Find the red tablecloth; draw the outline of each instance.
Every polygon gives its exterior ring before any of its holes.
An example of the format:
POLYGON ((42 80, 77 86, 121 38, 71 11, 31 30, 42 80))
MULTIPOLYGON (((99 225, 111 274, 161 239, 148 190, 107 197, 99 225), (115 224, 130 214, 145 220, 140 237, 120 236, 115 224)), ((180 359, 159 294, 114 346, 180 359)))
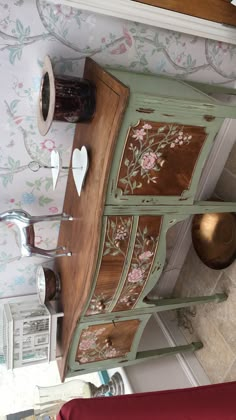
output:
POLYGON ((113 397, 103 397, 87 399, 75 399, 65 404, 61 409, 56 420, 236 420, 236 382, 227 383, 205 386, 174 390, 162 391, 128 395, 113 397))

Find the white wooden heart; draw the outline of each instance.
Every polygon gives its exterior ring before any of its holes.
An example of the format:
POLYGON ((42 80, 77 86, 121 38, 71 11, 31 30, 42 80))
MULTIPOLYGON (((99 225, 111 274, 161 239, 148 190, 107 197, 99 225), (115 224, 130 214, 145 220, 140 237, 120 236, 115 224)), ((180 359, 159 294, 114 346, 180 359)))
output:
POLYGON ((51 168, 53 184, 53 190, 55 190, 57 183, 59 175, 59 174, 61 167, 61 163, 60 156, 58 152, 59 151, 53 150, 51 152, 51 168))
POLYGON ((80 196, 85 177, 87 172, 88 166, 88 155, 87 150, 85 146, 82 146, 81 150, 79 149, 74 149, 72 156, 72 171, 74 180, 79 197, 80 196))

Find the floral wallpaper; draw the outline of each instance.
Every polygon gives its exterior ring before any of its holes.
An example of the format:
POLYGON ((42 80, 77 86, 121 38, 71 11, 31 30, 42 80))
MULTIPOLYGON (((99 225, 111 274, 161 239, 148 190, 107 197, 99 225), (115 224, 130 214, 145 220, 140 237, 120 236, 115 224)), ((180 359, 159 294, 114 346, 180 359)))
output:
MULTIPOLYGON (((49 164, 50 151, 57 148, 65 165, 69 163, 74 130, 74 125, 55 122, 46 137, 40 136, 37 127, 36 112, 43 58, 46 54, 51 55, 56 73, 82 75, 85 57, 89 56, 104 66, 110 66, 140 72, 160 73, 185 79, 224 84, 236 81, 236 46, 146 26, 142 24, 107 17, 40 0, 0 0, 0 90, 1 94, 0 109, 0 125, 1 132, 0 151, 0 212, 21 207, 32 215, 55 214, 62 209, 67 176, 67 170, 61 170, 58 187, 53 192, 50 170, 46 168, 40 168, 37 173, 30 170, 29 163, 35 161, 44 166, 49 164)), ((29 294, 35 292, 35 269, 44 260, 29 258, 13 261, 19 254, 16 232, 13 225, 0 223, 0 298, 10 296, 29 294)), ((56 245, 59 226, 58 223, 39 223, 36 232, 36 244, 41 247, 50 248, 56 245)))

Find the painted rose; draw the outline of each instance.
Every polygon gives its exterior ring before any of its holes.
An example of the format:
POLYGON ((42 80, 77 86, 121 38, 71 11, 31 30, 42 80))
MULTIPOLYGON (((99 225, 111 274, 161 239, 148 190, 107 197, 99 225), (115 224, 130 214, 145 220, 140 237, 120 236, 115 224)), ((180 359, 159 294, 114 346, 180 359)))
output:
POLYGON ((149 251, 146 251, 139 255, 139 260, 146 260, 152 257, 153 256, 153 252, 149 251))
POLYGON ((95 343, 94 339, 84 339, 80 342, 79 347, 79 349, 85 351, 90 349, 93 348, 93 347, 95 343))
POLYGON ((135 283, 143 280, 143 270, 140 268, 133 268, 131 272, 128 275, 128 281, 132 283, 135 283))
POLYGON ((143 129, 139 129, 135 130, 133 135, 131 136, 134 138, 138 140, 143 140, 143 137, 146 136, 145 130, 142 128, 143 129))
POLYGON ((140 161, 141 167, 145 170, 149 170, 154 168, 156 164, 157 156, 155 153, 151 152, 146 152, 148 153, 144 153, 141 158, 141 163, 140 161))

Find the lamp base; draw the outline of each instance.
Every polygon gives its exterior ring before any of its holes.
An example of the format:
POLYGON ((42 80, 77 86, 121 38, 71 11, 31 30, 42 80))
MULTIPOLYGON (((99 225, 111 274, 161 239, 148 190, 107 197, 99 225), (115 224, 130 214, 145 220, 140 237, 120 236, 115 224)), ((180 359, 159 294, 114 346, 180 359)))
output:
POLYGON ((105 396, 106 393, 110 393, 113 396, 123 395, 125 390, 123 381, 122 377, 119 372, 116 372, 110 379, 109 383, 108 384, 104 384, 97 388, 96 386, 89 382, 91 394, 91 397, 96 397, 105 396))

